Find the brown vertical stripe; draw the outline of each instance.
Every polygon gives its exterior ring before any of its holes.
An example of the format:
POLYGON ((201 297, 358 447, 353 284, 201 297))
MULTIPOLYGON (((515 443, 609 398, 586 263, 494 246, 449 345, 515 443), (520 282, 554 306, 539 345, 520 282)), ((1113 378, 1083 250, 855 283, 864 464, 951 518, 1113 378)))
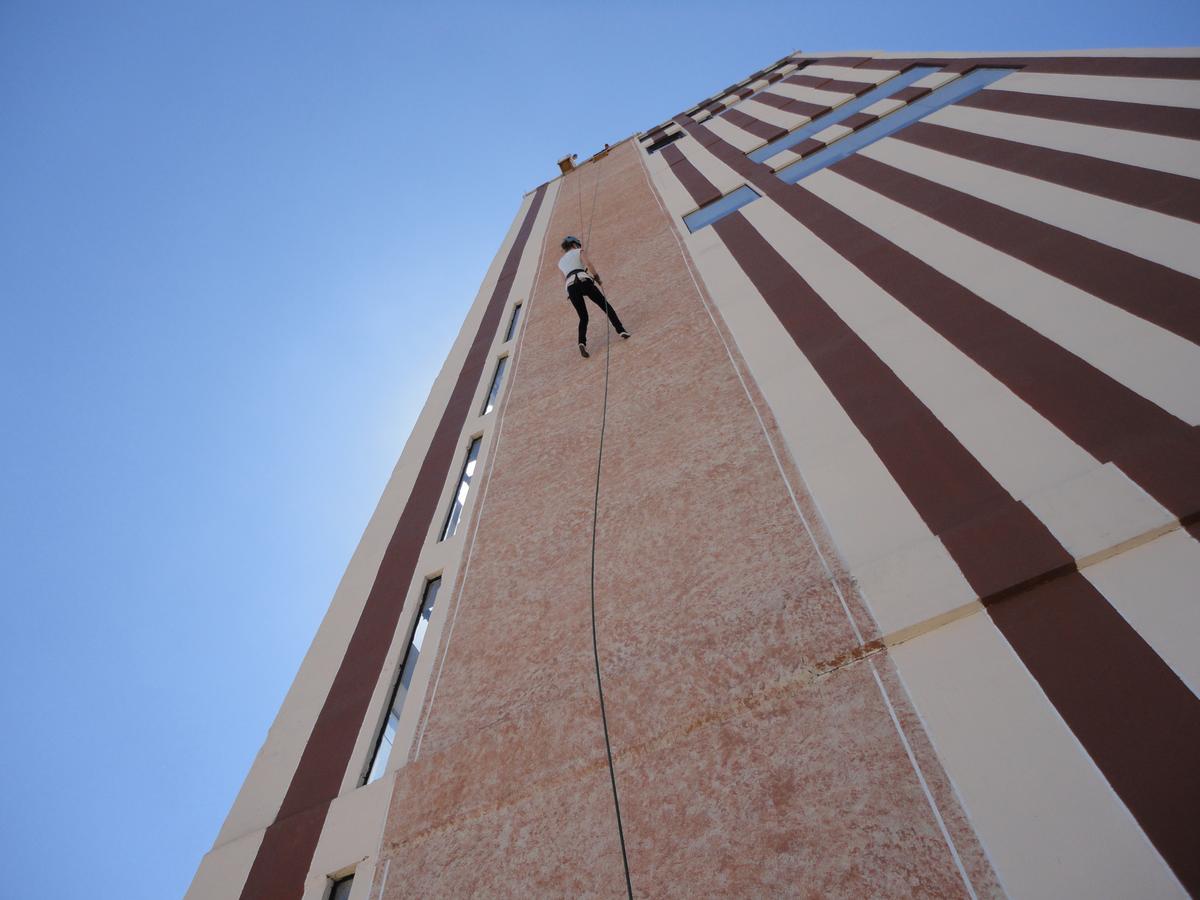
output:
POLYGON ((934 65, 957 71, 980 67, 1016 67, 1026 71, 1053 74, 1075 74, 1138 77, 1200 79, 1200 58, 1194 57, 1044 57, 1022 56, 988 57, 938 57, 934 56, 899 59, 873 58, 856 66, 865 69, 905 69, 917 65, 934 65))
POLYGON ((808 75, 794 75, 785 79, 786 83, 838 93, 846 93, 858 96, 874 88, 875 83, 868 83, 834 79, 808 75))
POLYGON ((996 88, 987 88, 958 101, 963 106, 1048 119, 1197 140, 1200 136, 1200 110, 1108 100, 1077 98, 1009 91, 996 88))
POLYGON ((676 145, 669 145, 661 151, 662 155, 670 165, 672 172, 696 201, 698 207, 717 199, 721 196, 720 190, 707 179, 684 155, 676 145))
POLYGON ((857 96, 861 95, 877 86, 873 83, 868 83, 844 80, 836 80, 830 79, 820 88, 823 90, 832 91, 840 93, 847 93, 857 96))
POLYGON ((857 112, 836 123, 852 130, 856 130, 877 120, 879 117, 873 114, 864 112, 857 112))
POLYGON ((803 101, 780 95, 768 91, 764 91, 755 98, 756 102, 760 102, 766 105, 794 114, 814 118, 829 111, 831 107, 825 105, 803 101))
POLYGON ((1111 199, 1200 223, 1200 180, 1071 152, 1051 149, 926 122, 917 122, 894 134, 896 139, 1111 199))
POLYGON ((833 170, 976 240, 1062 280, 1090 294, 1194 342, 1200 343, 1200 282, 1184 273, 1047 223, 857 154, 836 164, 833 170))
POLYGON ((1200 738, 1200 702, 1157 654, 1080 574, 1075 573, 1024 592, 988 609, 991 617, 1064 719, 1190 894, 1200 892, 1200 768, 1196 764, 1200 738))
POLYGON ((460 434, 471 408, 472 397, 484 372, 488 350, 495 335, 522 256, 548 187, 543 184, 536 192, 505 261, 474 338, 376 576, 337 673, 311 733, 274 823, 269 826, 241 893, 242 900, 299 898, 329 803, 336 797, 351 760, 354 745, 398 624, 403 602, 416 574, 416 564, 446 480, 453 468, 461 464, 460 434))
POLYGON ((739 109, 732 108, 724 111, 721 115, 731 123, 756 136, 768 141, 774 140, 787 134, 786 129, 768 123, 747 114, 739 109))

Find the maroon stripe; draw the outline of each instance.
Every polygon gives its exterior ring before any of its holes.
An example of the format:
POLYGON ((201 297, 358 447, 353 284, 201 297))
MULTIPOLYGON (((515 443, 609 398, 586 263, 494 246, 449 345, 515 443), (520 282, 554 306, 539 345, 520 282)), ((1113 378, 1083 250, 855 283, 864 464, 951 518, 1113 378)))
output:
POLYGON ((892 70, 900 73, 919 65, 926 66, 932 65, 945 66, 945 61, 935 61, 924 58, 913 58, 900 58, 888 59, 880 58, 867 60, 859 64, 855 68, 874 71, 883 70, 892 70))
POLYGON ((1200 58, 1132 57, 1009 57, 968 58, 958 57, 919 57, 900 59, 874 58, 860 64, 857 68, 870 69, 910 68, 916 65, 935 65, 954 71, 963 71, 979 67, 1018 67, 1025 71, 1053 74, 1080 74, 1137 77, 1200 79, 1200 58))
POLYGON ((810 137, 797 144, 785 149, 793 153, 802 158, 807 156, 819 150, 824 149, 827 145, 824 141, 820 141, 810 137))
POLYGON ((876 87, 874 83, 855 82, 808 75, 794 75, 784 79, 786 83, 834 92, 852 94, 857 96, 876 87))
POLYGON ((1195 222, 1200 222, 1200 180, 1071 152, 1051 149, 925 122, 917 122, 894 134, 895 138, 974 161, 1195 222))
POLYGON ((835 170, 894 200, 1021 261, 1194 342, 1200 343, 1200 281, 1183 273, 1110 246, 857 154, 836 164, 835 170))
POLYGON ((1009 91, 989 87, 958 101, 959 105, 982 109, 1063 121, 1191 139, 1200 139, 1200 110, 1117 101, 1067 97, 1009 91))
POLYGON ((1187 889, 1200 890, 1200 814, 1200 770, 1194 764, 1195 747, 1200 746, 1200 701, 1088 581, 1074 571, 1068 554, 1024 505, 1013 500, 891 371, 738 212, 713 225, 724 243, 923 518, 933 526, 949 510, 975 508, 975 517, 939 535, 974 590, 988 601, 989 615, 1187 889), (935 487, 955 496, 957 504, 937 495, 935 487))
POLYGON ((873 114, 864 112, 858 112, 836 123, 854 130, 876 121, 879 117, 873 114))
MULTIPOLYGON (((1058 345, 807 190, 781 192, 778 202, 797 220, 945 338, 1100 461, 1113 463, 1181 519, 1200 511, 1200 440, 1192 427, 1058 345)), ((833 169, 875 191, 879 175, 873 167, 854 177, 859 157, 851 157, 833 169)))
POLYGON ((446 478, 461 461, 460 433, 472 408, 471 401, 485 367, 488 350, 496 332, 521 259, 548 186, 538 187, 504 264, 396 528, 386 550, 370 592, 273 825, 269 826, 241 893, 242 900, 299 897, 329 803, 336 797, 352 758, 353 748, 398 624, 403 602, 412 584, 419 553, 435 515, 446 478))
POLYGON ((869 60, 869 57, 831 57, 827 58, 807 58, 807 65, 815 65, 817 64, 850 68, 858 67, 869 60))
POLYGON ((739 109, 732 108, 727 110, 721 115, 726 119, 751 134, 769 141, 779 138, 787 134, 787 130, 763 121, 747 114, 739 109))
POLYGON ((754 98, 756 102, 760 102, 783 111, 811 118, 815 118, 829 111, 831 107, 825 105, 803 101, 774 93, 769 91, 764 91, 754 98))
POLYGON ((722 197, 719 189, 708 180, 685 156, 676 145, 669 145, 660 152, 668 162, 671 171, 693 198, 699 207, 722 197))
POLYGON ((1020 594, 989 608, 991 617, 1184 886, 1193 896, 1200 891, 1200 770, 1195 761, 1200 743, 1200 702, 1172 670, 1081 574, 1075 573, 1020 594))
POLYGON ((925 86, 918 86, 910 85, 899 90, 890 95, 888 99, 894 99, 906 104, 918 99, 930 93, 932 89, 925 86))
POLYGON ((845 80, 839 80, 829 79, 822 87, 823 90, 833 91, 843 93, 848 93, 858 96, 872 89, 876 86, 874 83, 868 83, 845 80))

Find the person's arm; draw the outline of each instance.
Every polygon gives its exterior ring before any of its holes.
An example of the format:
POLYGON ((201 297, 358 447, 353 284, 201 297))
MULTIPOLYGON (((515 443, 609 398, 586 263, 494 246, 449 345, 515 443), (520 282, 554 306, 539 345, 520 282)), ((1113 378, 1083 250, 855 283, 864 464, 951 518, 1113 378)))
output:
POLYGON ((598 272, 594 269, 588 256, 583 252, 582 247, 580 252, 581 260, 598 284, 602 284, 602 280, 598 272))

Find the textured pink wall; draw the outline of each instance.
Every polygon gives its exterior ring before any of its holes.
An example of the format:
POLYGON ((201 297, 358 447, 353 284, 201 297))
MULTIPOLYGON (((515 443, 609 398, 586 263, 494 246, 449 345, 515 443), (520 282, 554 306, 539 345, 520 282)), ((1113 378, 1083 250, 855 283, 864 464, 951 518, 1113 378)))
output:
MULTIPOLYGON (((415 759, 399 773, 379 861, 389 860, 386 897, 625 893, 593 668, 589 611, 590 528, 604 371, 602 319, 593 307, 590 360, 581 360, 574 346, 574 318, 555 265, 562 233, 586 234, 595 178, 601 177, 589 250, 633 338, 611 346, 611 382, 599 511, 596 596, 602 670, 634 892, 639 895, 964 895, 964 881, 887 704, 890 699, 961 862, 980 896, 1001 892, 888 662, 886 651, 860 641, 795 507, 755 413, 630 142, 566 177, 559 193, 512 380, 484 505, 474 513, 470 567, 453 592, 438 662, 441 672, 415 759)), ((841 585, 866 642, 876 635, 841 573, 841 585)))

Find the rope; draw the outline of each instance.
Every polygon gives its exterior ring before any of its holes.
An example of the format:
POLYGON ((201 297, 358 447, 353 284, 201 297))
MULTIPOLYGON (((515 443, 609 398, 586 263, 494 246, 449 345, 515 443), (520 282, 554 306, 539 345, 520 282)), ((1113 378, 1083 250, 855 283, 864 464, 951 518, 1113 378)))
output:
MULTIPOLYGON (((609 358, 611 342, 611 324, 607 319, 608 303, 605 298, 605 317, 603 324, 606 340, 601 427, 596 469, 591 540, 590 573, 590 597, 592 642, 597 686, 607 760, 628 898, 632 900, 633 894, 617 785, 605 705, 598 647, 596 615, 595 574, 596 566, 596 540, 601 470, 607 413, 609 378, 609 358)), ((593 189, 592 207, 584 243, 589 240, 595 213, 601 163, 598 159, 595 164, 597 168, 593 189)), ((582 209, 582 184, 579 191, 580 229, 583 230, 582 209)))

